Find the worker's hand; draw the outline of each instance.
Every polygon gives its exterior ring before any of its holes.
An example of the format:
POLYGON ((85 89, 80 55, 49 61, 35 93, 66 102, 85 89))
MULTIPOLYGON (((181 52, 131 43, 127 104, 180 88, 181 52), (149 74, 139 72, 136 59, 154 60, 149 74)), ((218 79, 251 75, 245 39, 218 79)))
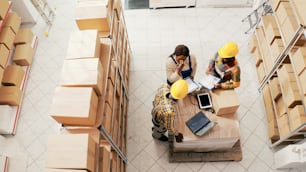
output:
POLYGON ((183 134, 181 133, 177 133, 179 134, 175 136, 176 140, 176 142, 180 143, 181 142, 183 141, 183 134))
POLYGON ((222 88, 221 84, 216 84, 215 83, 214 88, 222 88))
POLYGON ((208 75, 210 74, 213 75, 213 69, 210 65, 205 72, 207 76, 208 75))
POLYGON ((180 62, 177 66, 177 72, 180 74, 184 66, 184 61, 182 60, 178 61, 180 62))

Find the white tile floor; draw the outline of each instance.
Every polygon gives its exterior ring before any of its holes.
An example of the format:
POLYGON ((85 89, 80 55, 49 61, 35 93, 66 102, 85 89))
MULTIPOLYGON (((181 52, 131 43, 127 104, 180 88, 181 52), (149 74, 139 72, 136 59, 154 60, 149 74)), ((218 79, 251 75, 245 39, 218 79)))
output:
MULTIPOLYGON (((273 152, 269 147, 270 143, 267 138, 267 127, 264 109, 261 95, 257 92, 258 84, 254 62, 248 51, 248 35, 243 34, 248 28, 248 23, 241 23, 241 19, 250 13, 251 9, 245 8, 229 9, 219 8, 215 9, 211 8, 178 8, 176 9, 144 10, 130 10, 124 11, 129 38, 133 55, 131 60, 130 83, 130 97, 128 117, 127 157, 129 162, 127 166, 127 172, 162 171, 198 171, 221 172, 243 171, 255 172, 262 171, 266 172, 275 171, 273 156, 273 152), (235 41, 239 44, 240 50, 238 57, 242 72, 241 81, 241 87, 237 89, 241 103, 238 112, 239 116, 243 156, 243 160, 238 162, 168 163, 168 149, 167 144, 151 139, 151 117, 150 112, 152 107, 151 103, 156 89, 165 79, 165 61, 176 45, 182 43, 188 45, 192 53, 196 55, 198 62, 197 78, 202 76, 207 65, 209 59, 221 45, 228 41, 235 41)), ((51 3, 57 6, 55 21, 49 33, 49 37, 43 36, 46 29, 41 21, 33 28, 34 33, 39 36, 39 41, 26 89, 16 135, 5 139, 1 141, 0 153, 13 157, 19 157, 24 158, 27 164, 26 172, 43 172, 47 138, 49 134, 59 132, 60 126, 50 117, 48 113, 54 89, 57 85, 66 51, 70 31, 78 29, 73 19, 75 0, 56 0, 51 3)), ((285 170, 294 172, 299 170, 285 170)), ((21 165, 16 162, 15 166, 21 165)))

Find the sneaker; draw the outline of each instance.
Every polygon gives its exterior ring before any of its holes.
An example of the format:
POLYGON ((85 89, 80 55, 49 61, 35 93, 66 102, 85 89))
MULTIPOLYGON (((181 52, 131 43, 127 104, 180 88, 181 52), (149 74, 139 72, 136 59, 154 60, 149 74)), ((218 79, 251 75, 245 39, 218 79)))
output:
POLYGON ((157 139, 163 142, 167 142, 168 141, 168 137, 164 135, 163 135, 159 138, 154 137, 152 133, 152 137, 155 139, 157 139))

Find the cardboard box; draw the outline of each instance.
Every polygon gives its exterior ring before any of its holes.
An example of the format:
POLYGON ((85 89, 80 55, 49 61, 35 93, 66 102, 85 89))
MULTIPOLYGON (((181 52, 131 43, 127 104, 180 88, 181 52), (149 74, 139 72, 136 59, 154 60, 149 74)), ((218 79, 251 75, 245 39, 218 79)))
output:
POLYGON ((103 116, 104 114, 102 121, 102 123, 107 133, 110 134, 112 133, 112 108, 108 102, 105 102, 104 109, 104 111, 103 116))
POLYGON ((305 114, 303 105, 296 105, 295 107, 289 110, 289 115, 290 127, 291 131, 295 130, 296 129, 302 125, 306 122, 306 114, 305 114))
POLYGON ((85 30, 83 31, 73 31, 70 35, 70 36, 66 57, 66 59, 87 58, 99 58, 100 54, 100 45, 97 30, 85 30))
POLYGON ((278 27, 275 28, 274 26, 270 24, 265 30, 265 32, 266 40, 267 40, 269 45, 271 45, 274 41, 276 38, 281 38, 281 37, 278 27))
POLYGON ((77 3, 76 8, 75 19, 78 26, 80 30, 92 29, 96 29, 99 31, 104 32, 108 32, 110 31, 110 27, 109 25, 111 17, 108 13, 107 4, 108 1, 87 1, 83 2, 81 1, 77 3))
POLYGON ((0 68, 0 80, 2 80, 4 73, 4 69, 0 68))
POLYGON ((262 63, 261 62, 257 68, 256 67, 257 71, 258 81, 260 82, 264 79, 265 75, 265 73, 264 64, 262 63))
POLYGON ((281 96, 282 94, 279 82, 277 77, 273 77, 275 78, 272 78, 269 85, 270 87, 272 98, 275 100, 281 96))
POLYGON ((105 101, 109 103, 111 107, 112 109, 113 107, 113 99, 115 95, 114 94, 114 86, 110 80, 109 78, 107 81, 107 83, 106 96, 105 101))
MULTIPOLYGON (((286 44, 290 43, 289 42, 293 37, 295 33, 298 28, 298 24, 294 16, 287 16, 283 23, 284 24, 281 24, 280 28, 282 32, 283 38, 284 39, 286 44)), ((299 44, 301 44, 300 42, 299 44)))
POLYGON ((279 134, 277 123, 275 119, 268 122, 268 136, 271 140, 273 142, 280 139, 278 138, 280 137, 279 134))
POLYGON ((4 44, 0 44, 0 67, 4 69, 6 66, 9 56, 9 51, 5 45, 4 44))
POLYGON ((13 44, 15 37, 15 33, 10 29, 12 28, 7 27, 6 28, 2 28, 1 32, 0 33, 0 43, 3 43, 10 51, 13 46, 13 44))
POLYGON ((286 108, 283 96, 280 97, 276 100, 275 101, 276 110, 277 116, 278 118, 282 116, 286 113, 286 108))
POLYGON ((19 87, 13 86, 1 86, 0 89, 0 104, 3 105, 7 105, 16 106, 20 105, 22 94, 22 93, 19 87))
POLYGON ((288 16, 294 16, 292 9, 289 2, 281 2, 279 5, 279 6, 275 13, 276 14, 276 18, 277 18, 280 25, 284 25, 283 24, 285 20, 288 16))
POLYGON ((4 19, 7 13, 9 8, 9 4, 8 0, 0 0, 0 20, 4 19))
POLYGON ((293 108, 295 105, 300 104, 301 104, 301 96, 300 96, 297 84, 297 82, 284 82, 286 83, 282 83, 283 89, 283 94, 285 98, 285 102, 287 106, 288 107, 293 108))
POLYGON ((18 32, 20 27, 21 22, 21 18, 16 12, 12 12, 10 13, 9 14, 7 20, 4 26, 5 27, 10 27, 15 34, 15 36, 18 32))
POLYGON ((15 46, 17 44, 27 44, 31 45, 32 41, 34 37, 34 36, 30 28, 21 28, 23 29, 19 29, 18 33, 16 34, 16 38, 15 38, 14 42, 15 46))
POLYGON ((236 111, 239 107, 240 106, 238 97, 235 91, 236 90, 213 90, 215 91, 211 92, 211 96, 216 115, 232 114, 236 112, 236 111), (229 100, 231 101, 228 101, 229 100))
POLYGON ((274 16, 272 15, 264 15, 261 17, 263 26, 265 30, 271 25, 271 26, 273 29, 277 29, 278 27, 274 16))
POLYGON ((110 157, 110 151, 106 148, 103 146, 100 147, 99 166, 99 170, 100 168, 102 172, 106 172, 110 171, 109 167, 110 157))
POLYGON ((306 4, 305 0, 292 0, 292 2, 295 8, 295 12, 296 10, 297 16, 298 16, 301 23, 302 24, 305 26, 306 26, 306 13, 305 8, 306 4))
POLYGON ((95 160, 97 148, 97 144, 95 142, 90 136, 89 134, 64 134, 62 135, 50 135, 48 139, 46 155, 46 159, 45 166, 46 168, 67 169, 74 169, 87 170, 90 172, 95 172, 95 160))
POLYGON ((275 120, 276 116, 274 112, 274 109, 271 94, 270 96, 270 91, 269 84, 266 84, 263 89, 262 94, 264 102, 265 110, 268 123, 270 121, 271 121, 275 120))
POLYGON ((280 138, 284 138, 284 137, 288 136, 288 135, 290 132, 290 128, 289 123, 288 114, 285 114, 281 116, 278 120, 278 125, 280 134, 280 138))
POLYGON ((84 87, 57 87, 54 94, 53 98, 53 102, 51 106, 51 116, 58 122, 65 125, 69 125, 88 126, 94 125, 96 121, 98 98, 95 92, 92 88, 84 87))
POLYGON ((116 62, 115 61, 111 61, 109 69, 108 78, 109 80, 110 78, 110 80, 114 86, 115 84, 116 70, 116 62))
MULTIPOLYGON (((301 90, 304 95, 306 96, 306 70, 304 70, 300 75, 299 77, 298 75, 299 80, 299 84, 300 84, 302 90, 301 90)), ((305 101, 304 103, 306 103, 305 101)))
POLYGON ((282 52, 284 49, 283 43, 281 39, 279 38, 275 38, 273 42, 273 44, 272 42, 270 49, 271 47, 271 52, 273 61, 275 61, 282 52))
POLYGON ((64 60, 60 84, 63 86, 76 87, 91 87, 95 89, 96 93, 100 96, 104 91, 104 74, 103 72, 104 70, 101 63, 98 58, 90 58, 86 59, 80 59, 64 60))
POLYGON ((14 53, 13 57, 13 61, 17 64, 21 66, 30 66, 32 64, 34 53, 34 49, 32 48, 30 43, 25 43, 27 44, 20 44, 16 45, 15 53, 14 53))
POLYGON ((253 56, 255 60, 255 64, 257 68, 260 64, 261 62, 262 64, 262 56, 260 51, 259 48, 256 48, 254 51, 253 56))
POLYGON ((294 54, 291 59, 292 59, 292 63, 293 63, 296 70, 297 75, 300 75, 306 68, 306 47, 300 47, 294 54))
POLYGON ((2 84, 6 86, 17 86, 19 89, 20 87, 24 77, 25 72, 21 66, 15 65, 10 65, 8 66, 7 66, 4 72, 4 74, 2 80, 2 84))
POLYGON ((276 11, 278 9, 280 2, 287 2, 290 0, 274 0, 270 1, 274 11, 276 11))

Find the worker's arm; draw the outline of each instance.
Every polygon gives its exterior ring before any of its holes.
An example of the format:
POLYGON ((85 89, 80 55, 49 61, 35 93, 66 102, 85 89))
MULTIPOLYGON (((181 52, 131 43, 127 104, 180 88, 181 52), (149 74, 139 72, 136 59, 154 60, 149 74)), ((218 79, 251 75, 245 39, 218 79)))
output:
POLYGON ((174 82, 180 79, 182 79, 182 76, 180 75, 180 71, 178 71, 177 66, 173 61, 171 58, 168 58, 166 63, 166 67, 167 79, 171 82, 173 83, 174 82))
POLYGON ((209 64, 207 68, 205 73, 208 75, 209 74, 213 74, 214 73, 213 70, 215 66, 215 58, 211 58, 209 62, 209 64))
POLYGON ((194 55, 190 55, 190 57, 192 68, 191 79, 194 79, 197 69, 197 64, 196 57, 194 55))

